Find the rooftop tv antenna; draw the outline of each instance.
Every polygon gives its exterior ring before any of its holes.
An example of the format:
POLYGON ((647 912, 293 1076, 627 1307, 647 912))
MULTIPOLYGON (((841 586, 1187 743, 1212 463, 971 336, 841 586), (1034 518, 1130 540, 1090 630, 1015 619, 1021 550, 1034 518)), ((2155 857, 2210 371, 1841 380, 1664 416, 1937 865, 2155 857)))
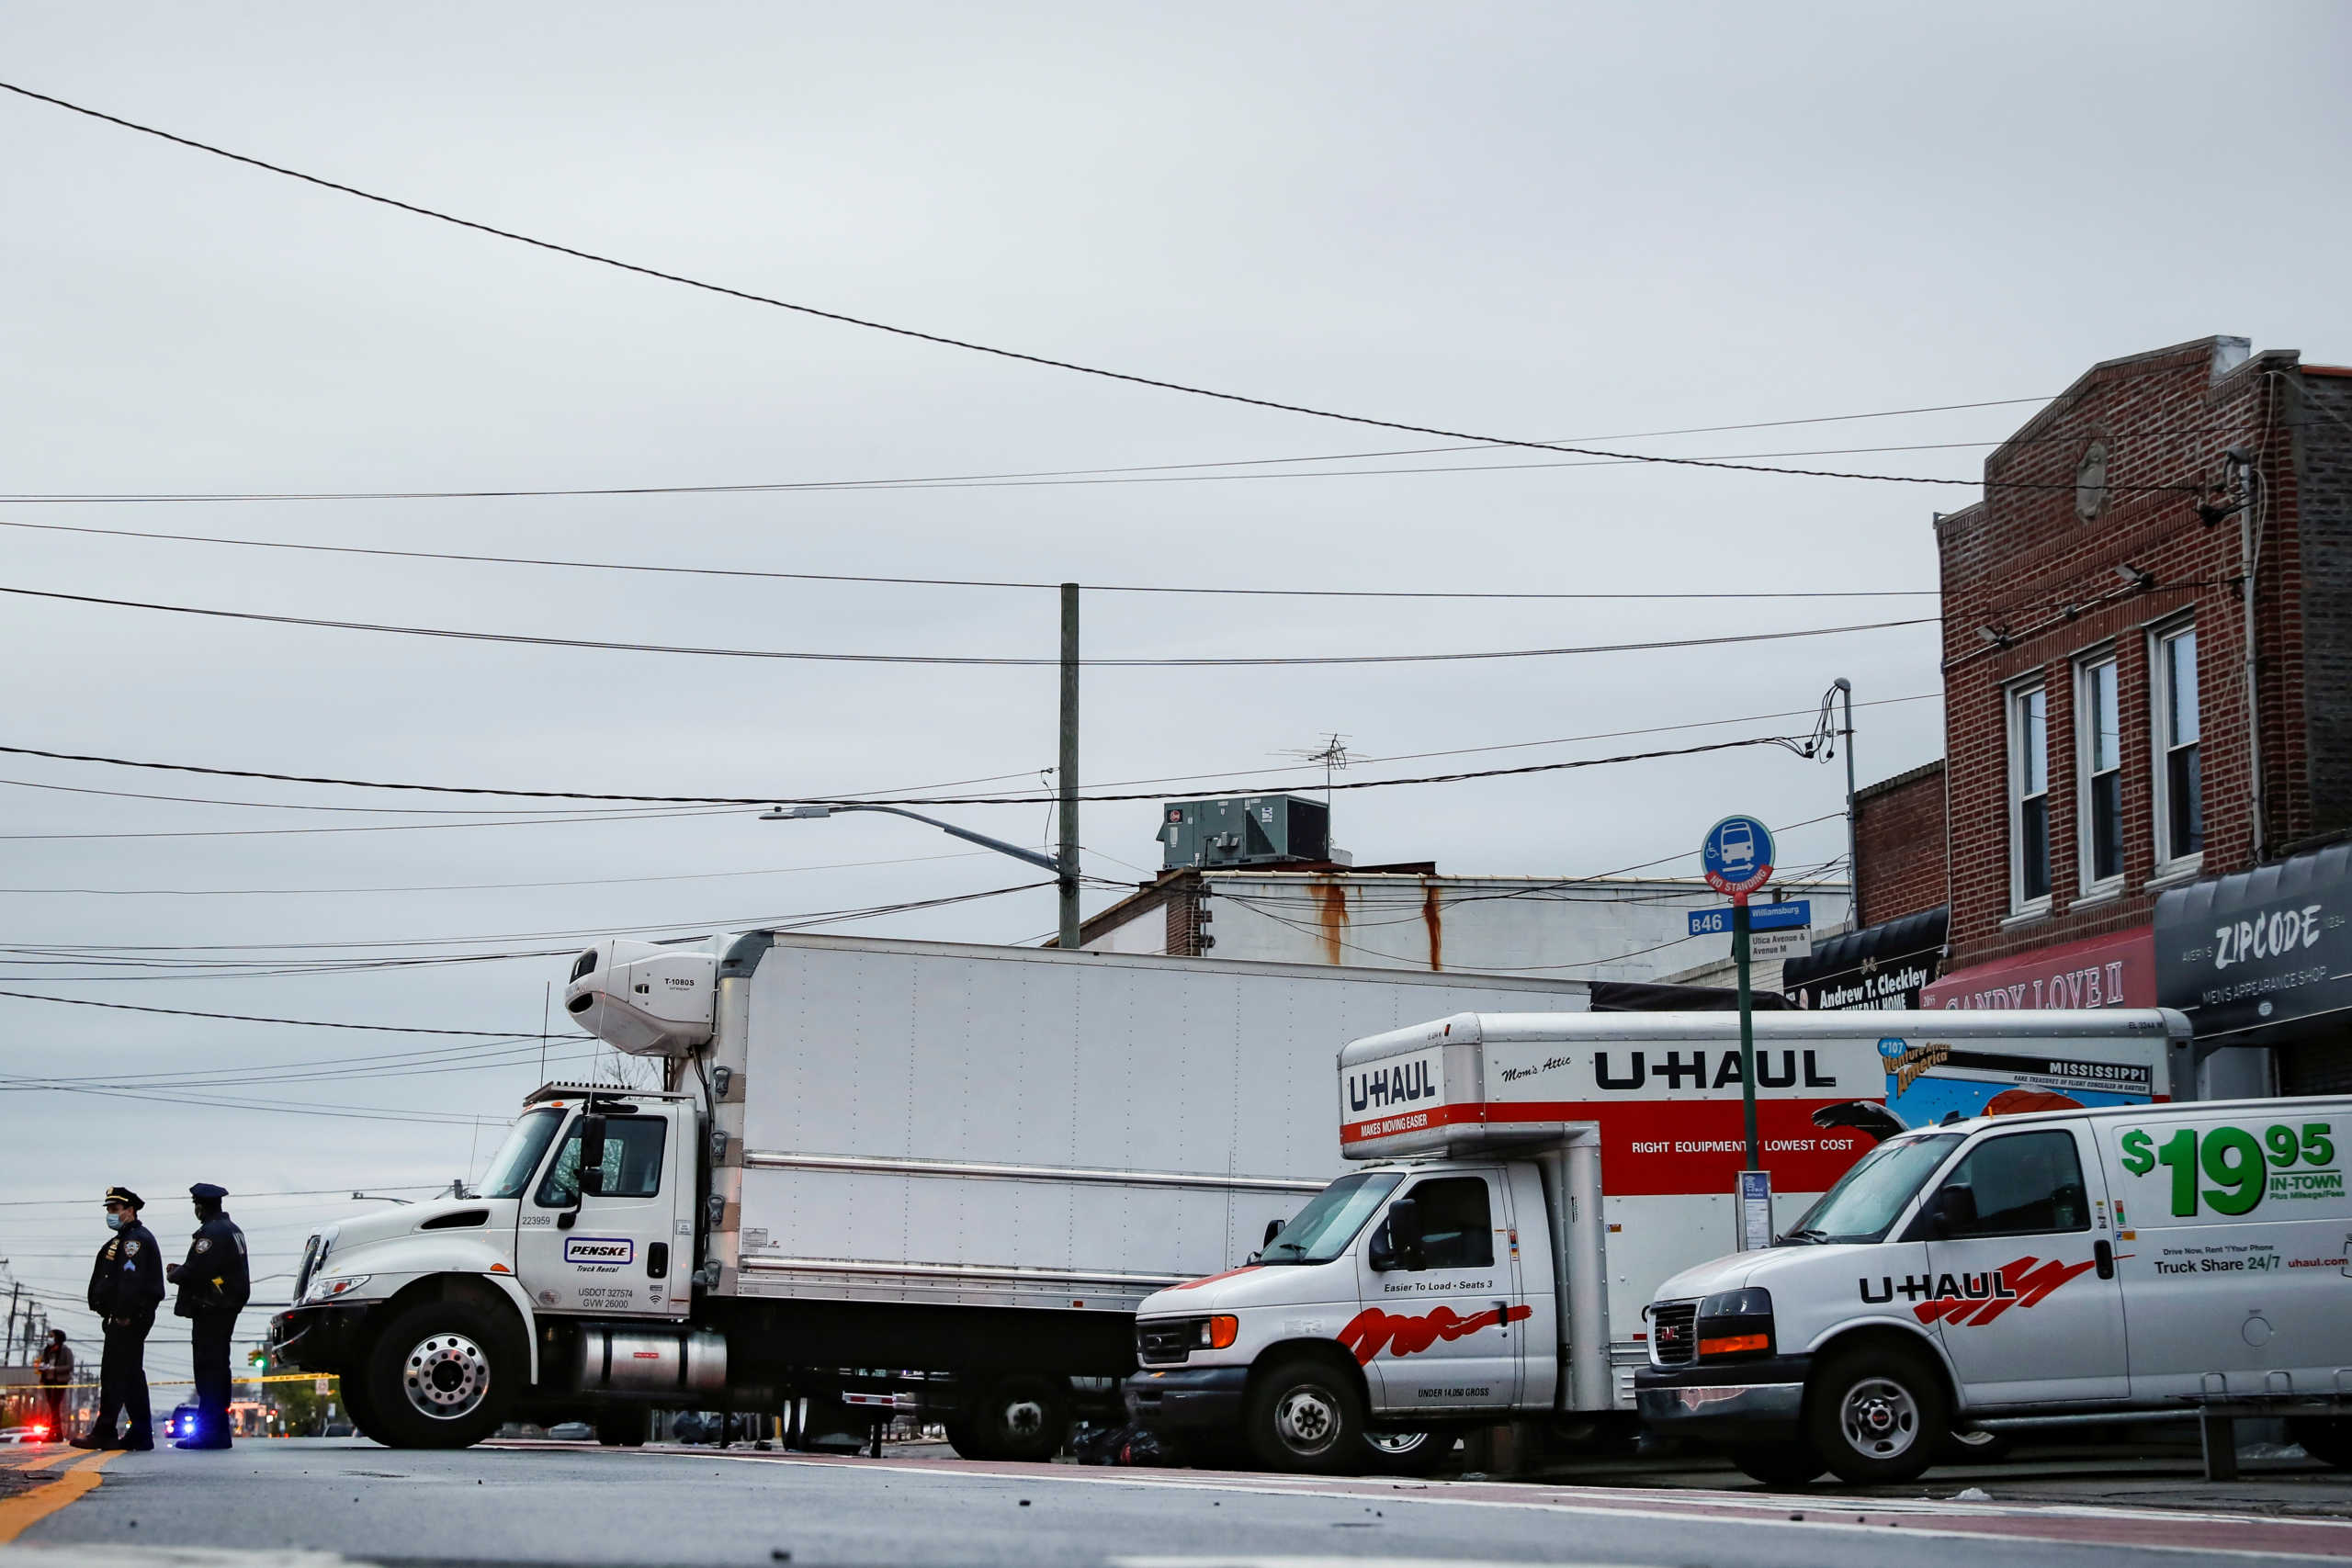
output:
POLYGON ((1321 766, 1326 773, 1326 807, 1329 809, 1333 776, 1336 772, 1345 770, 1354 759, 1346 743, 1351 737, 1335 731, 1323 742, 1315 748, 1285 750, 1277 754, 1294 757, 1307 764, 1321 766))

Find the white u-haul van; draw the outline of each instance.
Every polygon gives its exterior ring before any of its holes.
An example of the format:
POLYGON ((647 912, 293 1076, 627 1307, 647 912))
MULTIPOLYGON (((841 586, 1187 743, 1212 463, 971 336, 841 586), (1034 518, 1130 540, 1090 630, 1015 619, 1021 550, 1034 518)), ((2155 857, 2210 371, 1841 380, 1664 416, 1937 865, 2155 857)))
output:
MULTIPOLYGON (((1745 1159, 1738 1020, 1730 1013, 1589 1014, 1462 1014, 1353 1042, 1339 1055, 1340 1152, 1364 1166, 1334 1182, 1276 1229, 1247 1266, 1148 1295, 1136 1311, 1137 1373, 1125 1384, 1129 1413, 1141 1423, 1215 1438, 1244 1437, 1263 1461, 1286 1469, 1412 1471, 1441 1460, 1458 1428, 1523 1416, 1633 1418, 1635 1370, 1652 1360, 1643 1311, 1659 1283, 1734 1241, 1734 1183, 1745 1159)), ((1789 1221, 1914 1117, 2116 1104, 2144 1112, 2188 1081, 2188 1025, 2174 1011, 2103 1010, 2068 1012, 1765 1013, 1753 1019, 1759 1145, 1789 1221)))
POLYGON ((1796 1483, 1829 1470, 1850 1483, 1909 1479, 1928 1465, 1953 1422, 1990 1428, 2148 1410, 2283 1416, 2310 1453, 2342 1468, 2352 1457, 2352 1206, 2343 1175, 2352 1145, 2352 1100, 2339 1097, 2049 1111, 1920 1129, 1881 1143, 1769 1250, 1720 1258, 1666 1280, 1649 1308, 1651 1365, 1636 1374, 1641 1413, 1656 1429, 1718 1440, 1758 1480, 1796 1483))

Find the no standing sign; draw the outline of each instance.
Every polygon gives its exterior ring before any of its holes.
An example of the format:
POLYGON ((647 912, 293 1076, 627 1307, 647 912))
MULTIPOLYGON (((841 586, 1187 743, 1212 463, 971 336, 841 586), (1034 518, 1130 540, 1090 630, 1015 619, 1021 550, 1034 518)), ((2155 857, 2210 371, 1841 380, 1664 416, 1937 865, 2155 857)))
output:
POLYGON ((1712 886, 1731 897, 1736 905, 1745 905, 1748 894, 1765 884, 1774 868, 1775 850, 1770 829, 1758 819, 1742 814, 1725 818, 1710 829, 1702 841, 1702 853, 1703 876, 1712 886))

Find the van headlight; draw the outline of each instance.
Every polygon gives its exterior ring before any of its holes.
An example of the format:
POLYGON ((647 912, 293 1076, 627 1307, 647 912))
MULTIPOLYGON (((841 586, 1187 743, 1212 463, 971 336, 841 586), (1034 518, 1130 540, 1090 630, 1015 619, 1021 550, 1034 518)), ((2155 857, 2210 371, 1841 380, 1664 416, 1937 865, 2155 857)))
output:
POLYGON ((1703 1359, 1771 1354, 1775 1348, 1772 1303, 1769 1292, 1758 1286, 1714 1294, 1702 1299, 1698 1308, 1696 1332, 1698 1358, 1703 1359))

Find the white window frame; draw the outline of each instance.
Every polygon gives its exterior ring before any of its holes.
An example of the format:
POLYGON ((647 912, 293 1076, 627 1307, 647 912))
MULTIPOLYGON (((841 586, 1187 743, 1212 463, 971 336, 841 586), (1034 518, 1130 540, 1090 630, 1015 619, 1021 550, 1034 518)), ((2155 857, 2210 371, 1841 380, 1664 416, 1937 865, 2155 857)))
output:
POLYGON ((2048 691, 2046 679, 2040 673, 2004 688, 2004 728, 2007 761, 2005 799, 2012 919, 2047 914, 2052 902, 2050 889, 2030 897, 2025 896, 2025 807, 2028 798, 2023 792, 2028 738, 2021 719, 2026 698, 2038 694, 2042 698, 2042 773, 2040 795, 2043 807, 2043 847, 2045 884, 2054 884, 2055 865, 2052 863, 2049 805, 2048 691))
MULTIPOLYGON (((2200 631, 2193 616, 2173 620, 2149 629, 2147 638, 2150 713, 2152 830, 2155 866, 2154 881, 2169 881, 2195 875, 2201 871, 2204 859, 2202 847, 2180 857, 2170 854, 2172 801, 2169 761, 2174 744, 2170 731, 2165 644, 2184 633, 2196 635, 2200 631)), ((2205 671, 2201 635, 2198 647, 2199 730, 2200 798, 2210 795, 2203 787, 2201 703, 2205 671)), ((2200 799, 2200 811, 2210 818, 2210 799, 2200 799)))
POLYGON ((2078 882, 2083 898, 2104 896, 2120 890, 2124 881, 2124 867, 2128 863, 2128 836, 2121 824, 2120 774, 2123 769, 2124 743, 2120 715, 2121 688, 2118 650, 2109 645, 2078 656, 2075 664, 2075 757, 2078 882), (2111 716, 2116 740, 2113 772, 2119 775, 2118 825, 2119 863, 2115 872, 2102 877, 2097 874, 2094 788, 2096 752, 2096 706, 2094 696, 2096 676, 2103 670, 2116 672, 2112 685, 2115 711, 2111 716))

